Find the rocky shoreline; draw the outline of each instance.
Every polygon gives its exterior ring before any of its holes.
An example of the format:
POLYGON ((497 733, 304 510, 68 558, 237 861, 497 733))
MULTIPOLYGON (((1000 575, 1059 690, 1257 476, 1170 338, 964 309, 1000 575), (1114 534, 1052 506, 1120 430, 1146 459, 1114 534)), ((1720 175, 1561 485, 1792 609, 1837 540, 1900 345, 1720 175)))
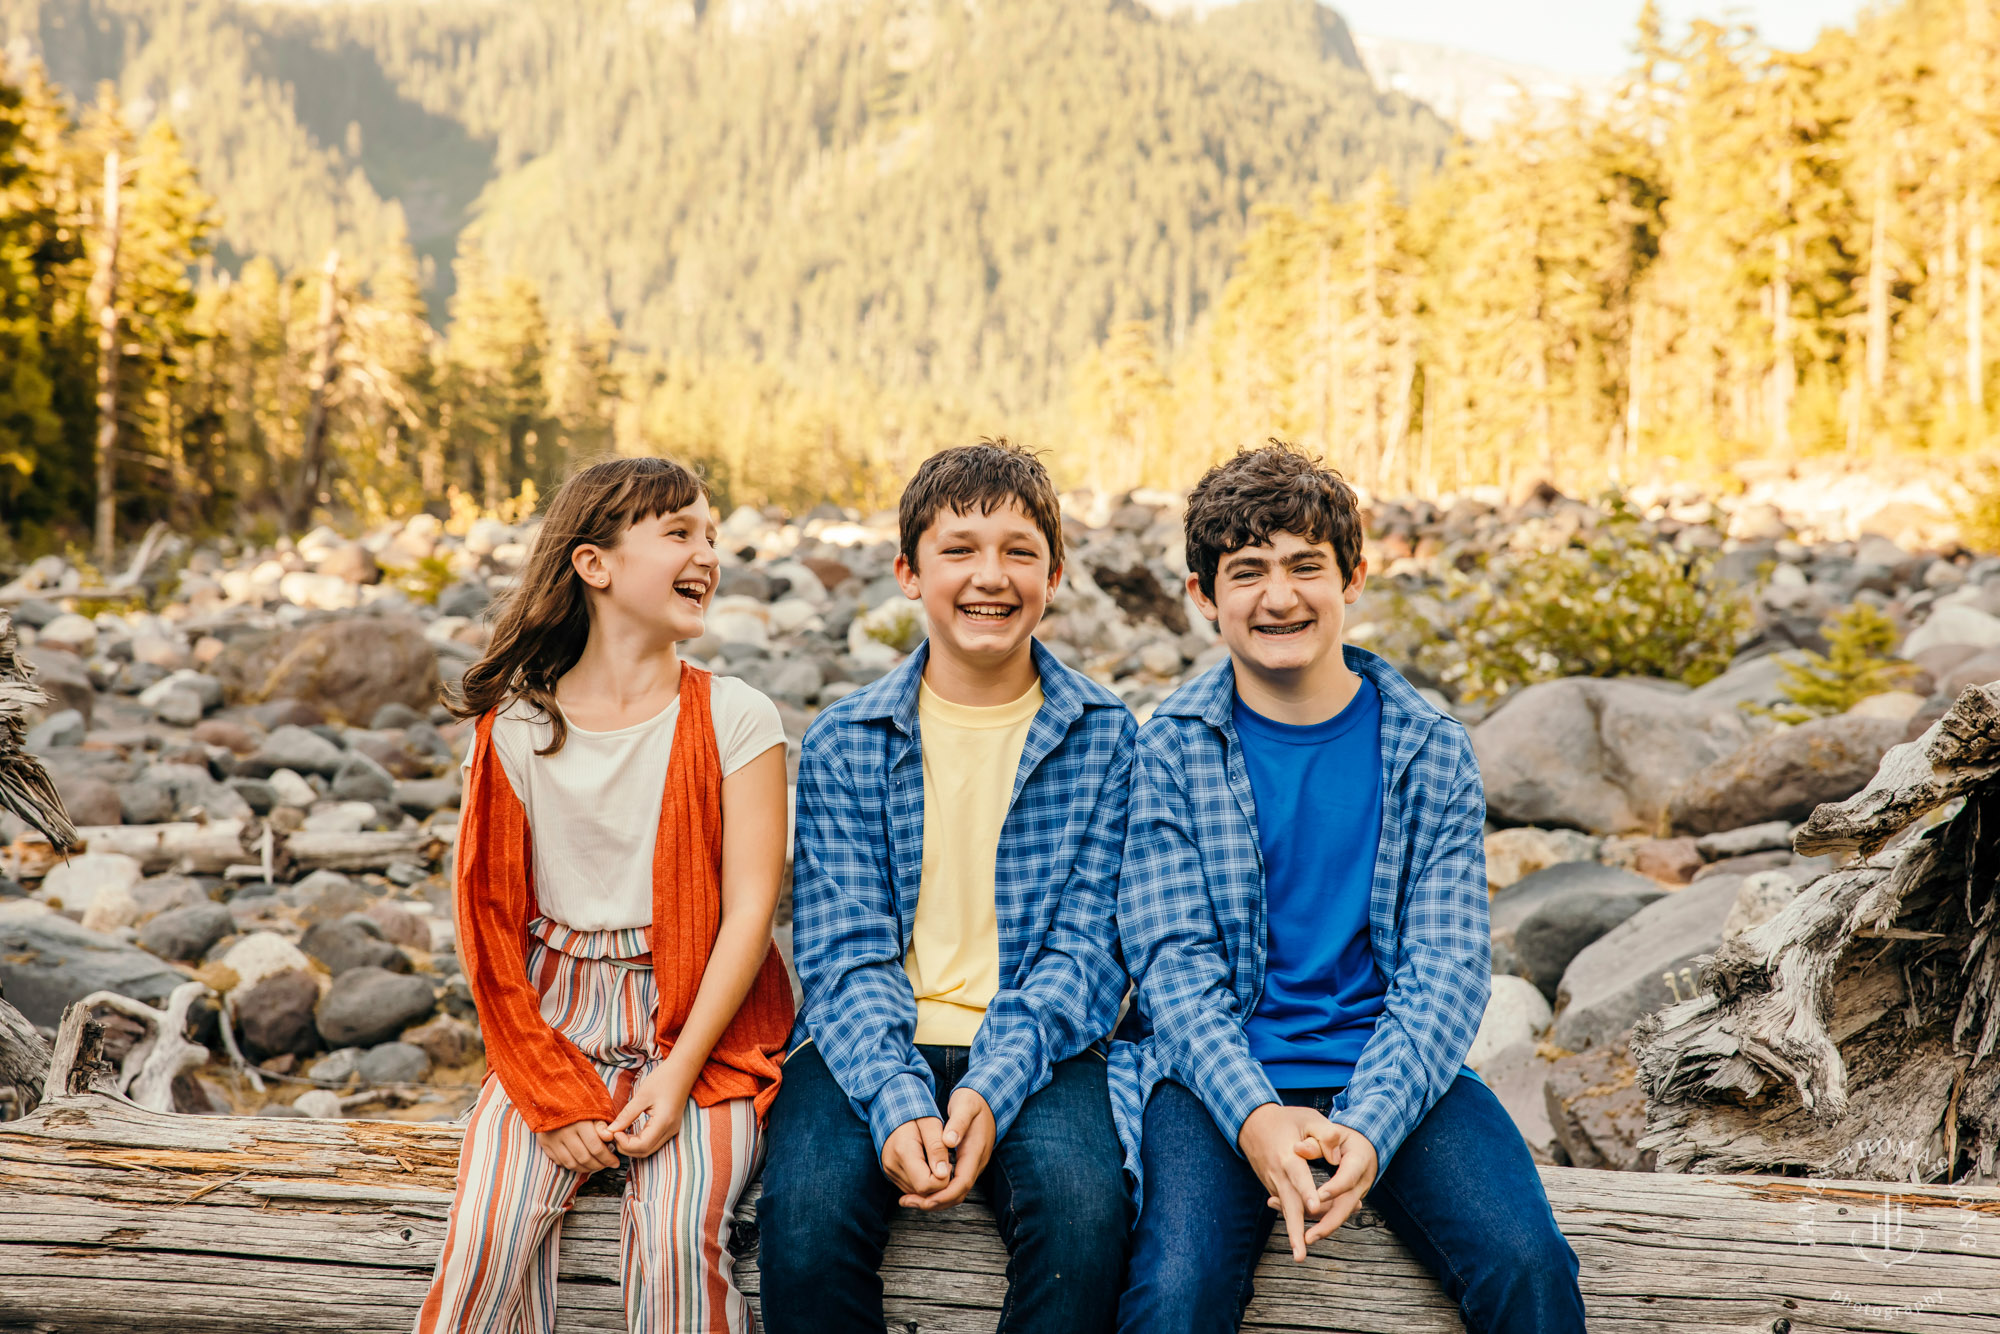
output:
MULTIPOLYGON (((1542 489, 1517 506, 1492 499, 1371 504, 1367 549, 1374 581, 1351 621, 1354 642, 1384 650, 1471 732, 1488 790, 1495 994, 1470 1062, 1500 1093, 1543 1161, 1643 1170, 1644 1105, 1624 1043, 1638 1017, 1693 993, 1696 961, 1777 912, 1828 863, 1792 853, 1790 833, 1817 806, 1864 787, 1889 747, 1923 731, 1965 686, 2000 679, 2000 559, 1871 534, 1835 541, 1766 499, 1723 503, 1691 495, 1632 496, 1620 514, 1542 489), (1717 596, 1745 596, 1748 616, 1725 672, 1699 683, 1640 677, 1564 677, 1476 700, 1398 656, 1412 602, 1449 603, 1454 579, 1497 553, 1573 545, 1613 522, 1635 523, 1646 542, 1699 557, 1717 596), (1905 675, 1841 713, 1784 724, 1785 664, 1826 649, 1828 619, 1863 602, 1893 622, 1905 675)), ((139 582, 156 611, 119 609, 58 557, 34 562, 0 589, 28 660, 53 700, 28 735, 89 847, 64 862, 13 817, 0 815, 0 990, 45 1031, 68 1003, 102 988, 157 1006, 182 982, 202 980, 217 999, 196 1007, 189 1034, 215 1055, 174 1084, 176 1109, 298 1115, 453 1116, 483 1076, 475 1014, 455 957, 448 879, 467 729, 436 702, 484 647, 492 603, 512 586, 535 527, 419 517, 351 538, 324 528, 272 547, 168 542, 139 582)), ((823 507, 797 519, 740 508, 723 522, 724 576, 693 660, 747 680, 777 700, 793 753, 815 711, 888 671, 921 636, 921 621, 893 585, 894 519, 823 507)), ((1069 498, 1067 578, 1040 636, 1058 656, 1110 685, 1141 717, 1223 651, 1185 598, 1178 495, 1141 491, 1109 501, 1069 498)), ((144 1033, 129 1017, 108 1017, 113 1058, 144 1033)))

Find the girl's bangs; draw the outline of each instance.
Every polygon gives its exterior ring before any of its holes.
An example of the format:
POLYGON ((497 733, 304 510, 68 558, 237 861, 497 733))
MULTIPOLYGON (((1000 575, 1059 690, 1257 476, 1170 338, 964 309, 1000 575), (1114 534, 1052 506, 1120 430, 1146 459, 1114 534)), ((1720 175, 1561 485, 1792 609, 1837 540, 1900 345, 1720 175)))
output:
POLYGON ((619 531, 643 520, 670 515, 690 506, 696 498, 706 494, 706 488, 690 470, 668 459, 644 460, 656 466, 633 469, 606 507, 606 515, 619 531))

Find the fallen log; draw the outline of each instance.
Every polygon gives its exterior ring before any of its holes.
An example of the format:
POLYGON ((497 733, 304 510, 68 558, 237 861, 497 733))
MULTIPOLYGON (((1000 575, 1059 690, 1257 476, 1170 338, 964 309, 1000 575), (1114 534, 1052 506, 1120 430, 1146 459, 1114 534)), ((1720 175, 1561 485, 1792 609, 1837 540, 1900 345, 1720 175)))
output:
POLYGON ((250 826, 240 819, 221 819, 205 822, 185 821, 156 824, 84 826, 77 830, 80 840, 90 853, 120 853, 138 860, 147 875, 167 873, 220 875, 233 865, 254 859, 250 826))
POLYGON ((298 874, 324 869, 344 872, 383 871, 396 864, 426 865, 436 861, 446 846, 432 830, 420 829, 401 831, 352 832, 298 831, 287 836, 280 845, 280 856, 298 874))
POLYGON ((1807 886, 1776 918, 1730 942, 1700 966, 1695 996, 1644 1018, 1630 1044, 1648 1097, 1647 1128, 1638 1147, 1656 1151, 1661 1171, 1780 1171, 1881 1180, 1991 1184, 2000 1172, 2000 919, 2000 685, 1969 688, 1925 735, 1887 753, 1874 780, 1853 798, 1821 806, 1794 837, 1799 853, 1841 855, 1847 862, 1807 886))
MULTIPOLYGON (((102 1092, 54 1090, 38 1110, 0 1131, 0 1331, 114 1332, 400 1334, 410 1327, 443 1239, 461 1134, 457 1125, 163 1115, 102 1092)), ((1542 1168, 1557 1219, 1579 1253, 1592 1330, 1602 1334, 1905 1330, 1971 1334, 2000 1322, 2000 1191, 1753 1177, 1659 1175, 1542 1168)), ((1246 1329, 1258 1331, 1345 1331, 1408 1334, 1462 1329, 1451 1303, 1371 1209, 1366 1209, 1298 1267, 1276 1246, 1263 1259, 1246 1329)), ((986 1209, 973 1203, 937 1216, 907 1214, 896 1223, 884 1272, 891 1328, 946 1334, 992 1331, 1003 1295, 1005 1257, 986 1209)), ((563 1330, 623 1330, 617 1258, 620 1183, 614 1174, 591 1181, 563 1226, 558 1314, 563 1330)), ((740 1213, 738 1279, 756 1293, 753 1209, 740 1213)))

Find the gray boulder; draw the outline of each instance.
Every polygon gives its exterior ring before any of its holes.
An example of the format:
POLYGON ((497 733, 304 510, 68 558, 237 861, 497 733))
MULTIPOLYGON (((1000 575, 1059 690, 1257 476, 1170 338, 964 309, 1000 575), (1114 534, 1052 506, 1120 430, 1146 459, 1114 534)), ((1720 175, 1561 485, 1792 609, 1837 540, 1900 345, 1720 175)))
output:
MULTIPOLYGON (((201 698, 194 690, 169 682, 162 682, 170 688, 151 698, 149 705, 155 718, 162 723, 176 727, 191 727, 200 722, 205 712, 201 698)), ((152 694, 151 687, 145 693, 152 694)))
POLYGON ((332 921, 367 908, 377 897, 360 883, 338 872, 325 869, 311 873, 283 892, 283 897, 299 910, 302 920, 309 924, 332 921))
POLYGON ((380 1043, 360 1056, 357 1067, 362 1083, 369 1086, 421 1082, 429 1072, 431 1062, 429 1056, 422 1047, 399 1041, 380 1043))
POLYGON ((317 732, 295 724, 284 724, 274 728, 262 741, 255 752, 244 760, 241 771, 245 776, 266 777, 278 769, 290 769, 299 774, 315 773, 331 779, 338 772, 347 757, 341 748, 317 732))
POLYGON ((129 824, 152 824, 170 821, 175 818, 176 804, 175 794, 171 784, 151 777, 143 777, 118 785, 117 790, 123 822, 129 824))
POLYGON ((272 974, 233 996, 240 1041, 251 1058, 260 1060, 284 1054, 307 1055, 320 1046, 314 1010, 322 996, 317 979, 310 973, 295 969, 272 974))
POLYGON ((265 816, 280 803, 277 793, 272 784, 264 779, 235 777, 228 780, 228 784, 245 802, 257 816, 265 816))
POLYGON ((1572 678, 1527 686, 1471 731, 1491 813, 1502 822, 1580 828, 1600 835, 1656 827, 1667 795, 1683 781, 1741 748, 1750 738, 1749 729, 1733 705, 1716 704, 1639 681, 1572 678))
POLYGON ((337 978, 356 968, 376 968, 401 973, 410 972, 410 960, 397 946, 383 939, 376 923, 361 915, 349 915, 336 920, 320 922, 306 930, 299 947, 309 956, 319 961, 337 978))
POLYGON ((231 819, 250 820, 254 813, 248 802, 230 786, 214 779, 206 769, 191 764, 163 763, 150 766, 142 776, 142 781, 162 786, 171 796, 175 817, 179 819, 205 818, 210 820, 231 819))
POLYGON ((394 800, 402 810, 419 818, 426 816, 437 810, 458 807, 462 798, 462 779, 456 770, 449 777, 432 779, 419 779, 397 782, 394 786, 394 800))
POLYGON ((331 793, 335 798, 345 801, 387 802, 395 798, 396 782, 383 766, 365 754, 350 751, 333 777, 331 793))
POLYGON ((156 957, 111 935, 89 930, 40 905, 0 908, 0 992, 35 1025, 54 1028, 67 1005, 96 990, 109 991, 157 1005, 185 978, 156 957))
POLYGON ((1969 686, 1984 685, 2000 680, 2000 648, 1972 652, 1937 679, 1937 692, 1954 699, 1969 686))
POLYGON ((1765 654, 1736 664, 1720 676, 1695 689, 1691 697, 1706 703, 1734 707, 1747 704, 1771 707, 1783 700, 1784 667, 1804 663, 1804 652, 1793 649, 1765 654))
POLYGON ((1702 835, 1777 821, 1803 822, 1820 803, 1842 800, 1863 788, 1874 775, 1886 751, 1903 740, 1906 722, 1847 714, 1820 719, 1768 733, 1692 775, 1672 794, 1668 815, 1676 830, 1702 835))
POLYGON ((25 747, 31 754, 42 754, 60 748, 81 746, 86 736, 87 722, 84 713, 71 707, 53 713, 41 722, 28 730, 25 736, 25 747))
POLYGON ((167 910, 154 917, 140 928, 137 941, 143 948, 163 959, 176 962, 193 962, 202 958, 210 948, 235 929, 233 916, 225 905, 212 902, 167 910))
POLYGON ((459 582, 448 586, 440 593, 436 605, 440 615, 477 619, 491 601, 491 595, 483 583, 459 582))
POLYGON ((1516 928, 1513 944, 1524 976, 1552 1003, 1566 968, 1580 951, 1665 894, 1655 884, 1642 888, 1604 885, 1570 890, 1543 903, 1516 928))
POLYGON ((1564 862, 1533 872, 1493 896, 1489 904, 1490 928, 1495 944, 1514 947, 1517 930, 1543 906, 1575 892, 1617 897, 1659 892, 1660 887, 1651 880, 1622 869, 1593 862, 1564 862))
POLYGON ((320 1033, 329 1046, 371 1046, 394 1039, 405 1028, 423 1021, 436 1010, 436 998, 428 980, 375 967, 359 967, 339 975, 315 1012, 320 1033))
POLYGON ((377 731, 406 728, 423 720, 422 716, 414 709, 403 703, 393 701, 382 706, 375 713, 369 723, 370 730, 377 731))
POLYGON ((1551 1064, 1544 1090, 1547 1116, 1569 1164, 1602 1170, 1651 1171, 1656 1153, 1637 1149, 1637 1142, 1645 1129, 1645 1095, 1623 1041, 1584 1052, 1559 1057, 1551 1064))
MULTIPOLYGON (((55 711, 73 710, 81 715, 86 726, 93 716, 97 691, 82 658, 50 644, 38 644, 31 648, 21 650, 19 656, 35 670, 35 684, 53 698, 55 711)), ((36 749, 31 742, 29 749, 36 749)))
POLYGON ((57 781, 58 791, 65 809, 73 823, 79 826, 117 825, 123 821, 122 806, 117 787, 102 779, 84 776, 57 781))
POLYGON ((1540 1054, 1537 1041, 1519 1041, 1494 1055, 1478 1068, 1481 1078, 1516 1124, 1536 1163, 1543 1165, 1566 1165, 1566 1161, 1548 1114, 1545 1089, 1553 1063, 1540 1054))
POLYGON ((385 702, 401 702, 423 713, 438 700, 440 681, 435 651, 417 620, 369 616, 341 618, 290 629, 241 635, 231 639, 212 668, 236 701, 255 704, 278 699, 296 699, 320 710, 335 721, 358 725, 373 717, 385 702))
POLYGON ((1641 1016, 1692 993, 1694 964, 1720 947, 1724 924, 1735 902, 1741 879, 1733 876, 1712 876, 1647 905, 1578 953, 1565 971, 1557 990, 1556 1017, 1551 1036, 1557 1045, 1575 1051, 1621 1038, 1641 1016))

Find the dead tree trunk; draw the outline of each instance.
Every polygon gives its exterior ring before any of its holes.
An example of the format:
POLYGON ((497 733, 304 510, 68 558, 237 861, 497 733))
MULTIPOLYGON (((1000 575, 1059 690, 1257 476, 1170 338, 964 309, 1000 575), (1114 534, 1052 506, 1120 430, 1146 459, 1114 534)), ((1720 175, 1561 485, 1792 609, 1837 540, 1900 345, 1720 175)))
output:
POLYGON ((1821 806, 1795 837, 1798 852, 1842 856, 1846 863, 1809 885, 1777 918, 1725 945, 1701 968, 1699 995, 1642 1019, 1630 1042, 1648 1098, 1648 1129, 1639 1147, 1657 1149, 1661 1171, 1772 1171, 1915 1182, 1994 1182, 2000 1141, 2000 939, 1996 939, 1996 876, 2000 876, 2000 685, 1967 688, 1948 714, 1917 740, 1890 750, 1871 785, 1845 802, 1821 806))
POLYGON ((120 207, 121 155, 115 147, 107 151, 104 162, 103 209, 98 264, 92 282, 91 302, 98 326, 96 480, 95 547, 100 570, 109 572, 114 558, 116 461, 119 437, 117 386, 120 370, 119 318, 116 304, 121 226, 120 207))
POLYGON ((328 428, 328 395, 338 371, 337 357, 342 333, 338 286, 340 256, 337 249, 329 251, 322 268, 322 285, 316 325, 317 334, 314 356, 308 377, 309 404, 303 435, 300 467, 287 508, 287 527, 296 529, 304 525, 321 485, 328 428))

